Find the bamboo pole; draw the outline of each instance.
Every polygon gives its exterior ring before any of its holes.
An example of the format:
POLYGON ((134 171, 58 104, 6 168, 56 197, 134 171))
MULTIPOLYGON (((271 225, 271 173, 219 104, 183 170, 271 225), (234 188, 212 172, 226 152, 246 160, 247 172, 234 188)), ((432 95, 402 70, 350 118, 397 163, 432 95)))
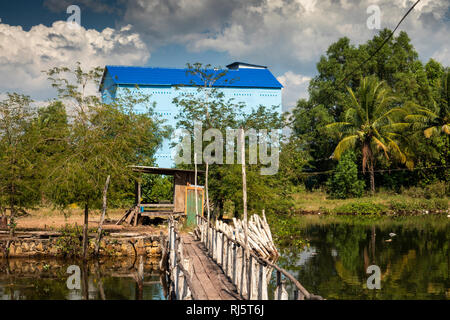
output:
POLYGON ((104 220, 107 208, 107 191, 109 186, 110 180, 110 175, 108 175, 106 181, 105 186, 103 192, 103 203, 102 212, 97 232, 97 239, 95 247, 95 254, 98 255, 100 246, 101 235, 102 231, 102 227, 104 220))
POLYGON ((195 173, 195 203, 196 215, 198 215, 198 198, 197 181, 197 153, 194 153, 194 157, 195 173))

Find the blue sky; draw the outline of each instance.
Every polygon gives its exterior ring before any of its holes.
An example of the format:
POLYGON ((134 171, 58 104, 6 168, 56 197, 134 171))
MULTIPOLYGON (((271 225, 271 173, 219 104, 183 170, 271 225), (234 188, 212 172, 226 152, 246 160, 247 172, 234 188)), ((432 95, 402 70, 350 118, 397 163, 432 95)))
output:
MULTIPOLYGON (((86 68, 108 64, 171 67, 184 67, 187 62, 209 63, 215 66, 223 66, 234 61, 243 61, 267 66, 284 85, 283 102, 285 109, 293 106, 298 98, 307 96, 308 81, 315 75, 315 65, 329 45, 343 36, 349 37, 354 44, 362 43, 373 37, 379 30, 367 28, 367 8, 375 3, 381 10, 381 27, 393 28, 401 17, 415 1, 411 0, 319 0, 133 0, 16 0, 0 2, 0 96, 6 92, 15 91, 28 94, 40 101, 51 98, 54 94, 41 71, 60 65, 70 65, 79 60, 86 68), (81 26, 77 31, 67 28, 67 7, 73 4, 81 8, 81 26)), ((425 62, 432 57, 448 66, 450 62, 450 48, 448 39, 450 0, 422 0, 399 28, 408 32, 421 59, 425 62)))

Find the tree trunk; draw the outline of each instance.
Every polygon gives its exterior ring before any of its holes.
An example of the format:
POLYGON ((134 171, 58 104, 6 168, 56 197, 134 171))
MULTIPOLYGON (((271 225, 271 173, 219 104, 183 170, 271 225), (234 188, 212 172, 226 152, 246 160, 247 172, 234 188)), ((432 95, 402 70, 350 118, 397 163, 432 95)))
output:
POLYGON ((103 203, 102 212, 97 232, 97 238, 95 248, 95 254, 98 255, 99 251, 100 244, 102 231, 102 227, 104 220, 107 208, 107 192, 110 181, 110 175, 108 175, 103 192, 103 203))
POLYGON ((370 185, 372 196, 375 192, 375 184, 374 171, 374 167, 373 160, 371 160, 370 163, 370 169, 369 167, 370 175, 370 185))
POLYGON ((0 219, 0 229, 7 228, 7 222, 6 209, 2 207, 0 207, 1 216, 0 219))
POLYGON ((82 295, 84 300, 89 300, 89 271, 88 266, 86 261, 83 261, 81 270, 82 286, 81 284, 82 291, 82 295))
POLYGON ((83 235, 83 244, 82 242, 83 249, 83 259, 84 261, 87 260, 88 246, 89 241, 88 236, 88 209, 88 204, 86 201, 85 205, 84 216, 83 235))

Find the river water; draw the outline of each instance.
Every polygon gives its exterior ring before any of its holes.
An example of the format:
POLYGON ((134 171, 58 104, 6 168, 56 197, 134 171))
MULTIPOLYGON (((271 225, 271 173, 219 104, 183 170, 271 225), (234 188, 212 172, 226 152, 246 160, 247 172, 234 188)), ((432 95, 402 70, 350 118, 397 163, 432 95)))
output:
MULTIPOLYGON (((282 255, 279 264, 290 272, 312 293, 320 295, 327 299, 450 299, 450 260, 449 256, 450 234, 449 220, 446 216, 438 218, 428 217, 417 217, 371 221, 354 222, 354 217, 344 218, 343 222, 333 217, 331 222, 326 219, 305 223, 299 222, 298 232, 307 239, 309 246, 282 248, 282 255), (367 280, 374 273, 366 274, 369 265, 379 266, 381 275, 380 289, 368 289, 367 280)), ((370 284, 375 283, 371 278, 370 284)))
MULTIPOLYGON (((320 219, 299 218, 297 231, 308 243, 303 246, 287 246, 280 249, 282 254, 278 264, 294 275, 306 289, 327 299, 450 299, 450 260, 449 256, 450 234, 450 219, 444 216, 440 218, 426 217, 416 217, 396 219, 360 220, 356 217, 320 219), (381 274, 380 289, 367 289, 367 279, 372 275, 365 272, 370 265, 378 266, 381 274)), ((137 261, 132 258, 110 258, 85 264, 75 260, 65 259, 0 259, 0 299, 37 300, 73 299, 163 300, 166 296, 164 279, 158 269, 158 261, 151 260, 137 261), (143 270, 143 278, 139 276, 139 270, 143 270), (78 279, 74 272, 80 273, 78 279), (75 277, 79 280, 77 288, 75 277)), ((293 289, 288 283, 287 289, 292 293, 293 289)), ((269 291, 274 289, 273 280, 269 291)))
POLYGON ((163 279, 157 267, 157 261, 143 261, 140 270, 139 263, 132 258, 111 258, 101 261, 91 261, 84 265, 81 261, 66 259, 28 259, 24 258, 12 259, 0 259, 0 300, 79 300, 83 299, 98 300, 164 300, 165 296, 163 279), (139 271, 143 269, 143 273, 139 277, 139 271))

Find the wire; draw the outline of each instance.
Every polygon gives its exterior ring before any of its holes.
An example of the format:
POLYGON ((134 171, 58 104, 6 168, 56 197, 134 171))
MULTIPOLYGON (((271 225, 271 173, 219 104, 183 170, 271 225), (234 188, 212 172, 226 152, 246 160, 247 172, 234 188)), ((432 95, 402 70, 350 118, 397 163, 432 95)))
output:
MULTIPOLYGON (((432 167, 424 168, 415 168, 411 169, 405 168, 385 169, 374 170, 374 172, 379 173, 385 172, 400 171, 411 171, 424 170, 428 170, 438 168, 450 168, 450 166, 430 166, 432 167)), ((302 172, 299 174, 303 175, 306 175, 311 176, 325 174, 330 174, 337 170, 335 169, 331 170, 314 172, 302 172)), ((362 171, 358 169, 358 173, 362 173, 362 171)))
POLYGON ((391 39, 395 32, 403 21, 421 0, 417 0, 414 4, 405 14, 391 33, 383 42, 373 54, 368 58, 360 64, 349 74, 344 77, 338 84, 338 86, 342 84, 349 76, 353 75, 355 71, 365 64, 377 54, 387 42, 391 39))

